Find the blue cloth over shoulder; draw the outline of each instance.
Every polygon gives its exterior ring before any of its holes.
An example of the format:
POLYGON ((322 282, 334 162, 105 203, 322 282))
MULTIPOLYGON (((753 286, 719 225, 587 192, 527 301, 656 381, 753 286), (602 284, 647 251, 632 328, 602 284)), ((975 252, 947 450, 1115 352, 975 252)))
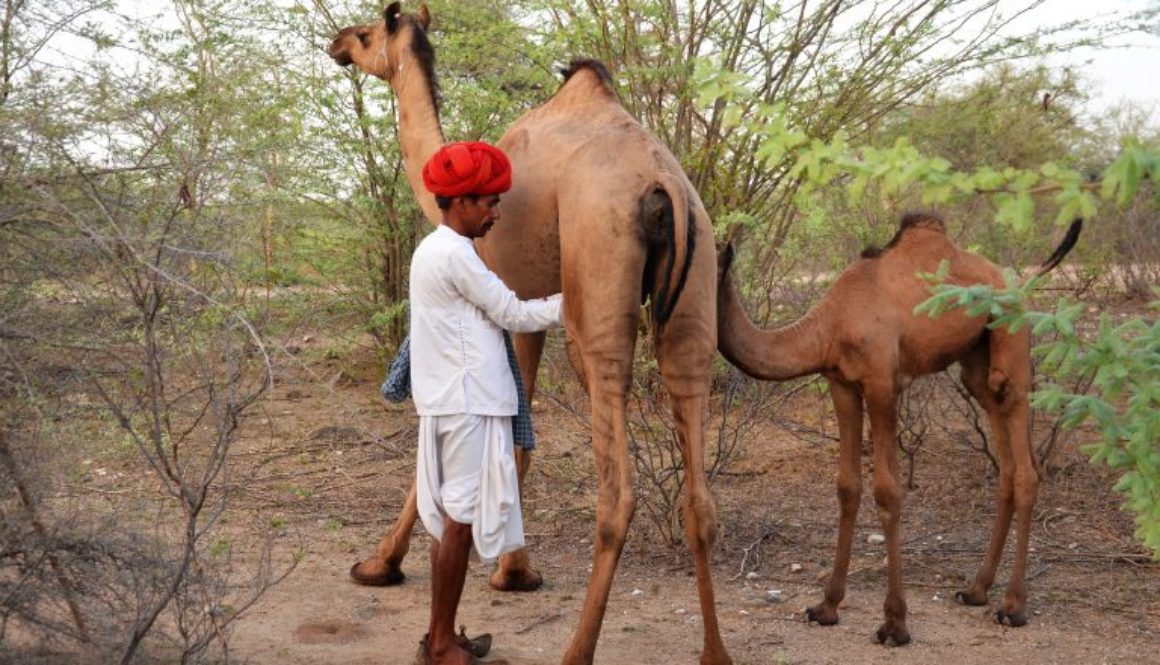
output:
MULTIPOLYGON (((535 436, 532 424, 530 408, 519 371, 512 341, 509 333, 505 330, 504 338, 508 361, 516 384, 518 402, 517 413, 513 420, 513 440, 515 445, 527 451, 535 448, 535 436)), ((401 342, 396 356, 392 362, 386 378, 381 387, 381 392, 384 398, 396 403, 404 401, 411 396, 410 363, 410 339, 409 335, 401 342)))

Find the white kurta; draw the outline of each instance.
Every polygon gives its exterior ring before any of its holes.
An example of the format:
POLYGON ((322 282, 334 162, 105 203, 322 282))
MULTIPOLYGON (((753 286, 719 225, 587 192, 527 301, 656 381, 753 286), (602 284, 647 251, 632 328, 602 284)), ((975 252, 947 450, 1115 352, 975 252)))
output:
POLYGON ((518 410, 515 382, 508 365, 502 331, 533 332, 562 325, 561 297, 557 295, 544 300, 522 301, 478 258, 471 241, 443 224, 422 241, 412 257, 410 292, 412 384, 413 398, 420 420, 417 466, 419 515, 429 533, 440 539, 445 517, 472 527, 474 545, 480 557, 488 560, 524 545, 516 471, 512 451, 511 418, 518 410))
POLYGON ((557 295, 543 300, 522 301, 479 259, 470 240, 442 224, 421 242, 413 255, 410 276, 410 321, 413 399, 419 416, 463 414, 510 416, 517 413, 517 396, 514 380, 507 362, 502 331, 533 332, 561 326, 561 297, 557 295))

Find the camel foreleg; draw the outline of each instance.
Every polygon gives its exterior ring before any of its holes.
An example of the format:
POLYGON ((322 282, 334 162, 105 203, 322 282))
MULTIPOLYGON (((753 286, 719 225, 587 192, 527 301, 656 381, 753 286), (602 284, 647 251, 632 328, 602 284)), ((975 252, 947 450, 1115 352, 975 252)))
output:
POLYGON ((838 608, 845 595, 855 522, 862 494, 861 469, 861 449, 863 418, 862 398, 856 386, 830 379, 829 384, 838 424, 840 444, 837 486, 840 514, 836 551, 832 570, 822 602, 806 610, 807 619, 823 625, 833 625, 839 622, 838 608))
POLYGON ((875 390, 868 386, 865 389, 867 407, 869 412, 874 451, 874 495, 886 540, 887 554, 887 593, 884 603, 885 620, 875 634, 880 643, 898 646, 907 644, 911 638, 906 625, 907 608, 902 581, 900 521, 904 490, 900 478, 897 454, 897 393, 891 388, 879 387, 875 390))
MULTIPOLYGON (((541 573, 532 568, 529 554, 525 547, 500 556, 496 569, 489 578, 489 585, 498 591, 534 591, 542 586, 543 580, 541 573)), ((519 489, 522 497, 525 486, 525 477, 531 462, 532 451, 516 447, 515 452, 519 489)))
POLYGON ((374 554, 366 559, 353 565, 350 571, 351 578, 359 584, 371 586, 391 586, 401 584, 406 577, 401 569, 401 564, 409 550, 411 533, 418 518, 417 503, 417 485, 413 481, 405 503, 393 526, 381 539, 374 554))

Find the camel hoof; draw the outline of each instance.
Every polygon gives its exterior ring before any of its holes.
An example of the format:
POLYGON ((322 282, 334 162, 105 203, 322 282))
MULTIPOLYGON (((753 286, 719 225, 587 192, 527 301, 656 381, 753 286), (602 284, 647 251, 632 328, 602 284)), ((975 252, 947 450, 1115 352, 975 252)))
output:
POLYGON ((388 562, 385 571, 376 574, 363 571, 364 562, 358 562, 351 567, 349 575, 353 581, 360 585, 381 587, 398 585, 403 583, 405 576, 397 562, 388 562))
POLYGON ((1021 610, 1010 612, 1001 609, 996 612, 994 616, 996 622, 1002 625, 1006 625, 1012 627, 1021 627, 1027 624, 1027 616, 1025 610, 1021 610))
POLYGON ((494 572, 489 579, 489 585, 497 591, 508 592, 526 592, 538 590, 543 585, 543 577, 539 572, 531 569, 519 570, 505 570, 501 567, 494 572))
POLYGON ((903 646, 909 643, 911 640, 910 634, 906 628, 891 624, 888 622, 881 625, 876 632, 876 638, 879 644, 890 646, 903 646))
POLYGON ((836 609, 829 609, 823 603, 819 605, 807 608, 805 612, 808 622, 814 622, 824 626, 835 625, 839 622, 839 618, 836 609))
POLYGON ((968 589, 963 591, 956 592, 954 596, 956 601, 969 606, 981 606, 986 605, 988 601, 986 592, 978 593, 968 589))

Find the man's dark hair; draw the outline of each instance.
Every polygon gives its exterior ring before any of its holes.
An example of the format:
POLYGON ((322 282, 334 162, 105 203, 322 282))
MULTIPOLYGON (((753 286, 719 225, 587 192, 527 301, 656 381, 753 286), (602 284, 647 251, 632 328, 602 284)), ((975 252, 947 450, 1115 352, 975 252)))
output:
MULTIPOLYGON (((439 209, 444 211, 449 209, 454 198, 455 197, 448 197, 440 195, 435 195, 436 202, 439 209)), ((483 197, 480 195, 472 194, 468 194, 462 197, 470 200, 473 202, 483 197)))

